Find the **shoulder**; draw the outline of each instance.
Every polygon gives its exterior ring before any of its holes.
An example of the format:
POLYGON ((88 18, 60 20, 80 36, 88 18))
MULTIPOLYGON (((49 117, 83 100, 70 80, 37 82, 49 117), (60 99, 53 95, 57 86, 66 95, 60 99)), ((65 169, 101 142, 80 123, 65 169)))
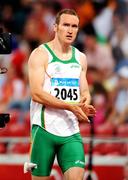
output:
POLYGON ((78 57, 79 55, 79 61, 82 66, 86 66, 87 62, 85 53, 84 53, 79 50, 77 50, 79 49, 75 47, 76 56, 78 57))
POLYGON ((47 51, 46 51, 44 47, 43 49, 43 45, 41 45, 39 46, 32 51, 29 58, 28 63, 29 64, 34 63, 41 64, 39 63, 43 64, 43 62, 47 61, 48 55, 47 51))
POLYGON ((86 59, 86 57, 85 53, 84 53, 77 48, 73 46, 75 49, 75 53, 78 54, 79 54, 80 58, 85 59, 86 59))
POLYGON ((47 56, 47 52, 43 46, 44 45, 41 45, 39 46, 32 51, 30 55, 30 56, 37 57, 41 57, 39 56, 43 57, 41 56, 47 56))

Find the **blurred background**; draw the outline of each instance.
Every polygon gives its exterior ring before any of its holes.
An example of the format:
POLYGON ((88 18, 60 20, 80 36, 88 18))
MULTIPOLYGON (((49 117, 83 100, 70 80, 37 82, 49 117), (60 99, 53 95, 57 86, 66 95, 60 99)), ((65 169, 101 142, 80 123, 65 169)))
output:
MULTIPOLYGON (((51 40, 54 35, 53 32, 53 26, 56 13, 63 8, 74 8, 80 17, 80 30, 77 38, 73 45, 86 54, 88 65, 87 78, 92 98, 92 103, 95 107, 97 111, 96 115, 93 120, 94 124, 93 135, 93 156, 92 160, 93 164, 93 170, 92 175, 94 180, 128 180, 128 0, 16 0, 0 0, 0 26, 3 28, 4 32, 12 32, 12 53, 7 55, 0 55, 0 67, 4 67, 8 68, 8 73, 0 75, 0 113, 10 113, 11 117, 10 121, 5 128, 0 129, 0 180, 30 180, 30 174, 23 174, 23 165, 25 161, 29 161, 30 137, 30 124, 29 111, 30 95, 28 81, 27 66, 28 58, 32 50, 41 44, 51 40)), ((85 157, 88 165, 88 161, 90 152, 91 132, 91 124, 80 123, 80 129, 84 143, 85 157)), ((52 171, 51 180, 61 180, 62 178, 61 173, 56 161, 52 171)), ((86 167, 85 179, 86 179, 88 172, 86 167)))

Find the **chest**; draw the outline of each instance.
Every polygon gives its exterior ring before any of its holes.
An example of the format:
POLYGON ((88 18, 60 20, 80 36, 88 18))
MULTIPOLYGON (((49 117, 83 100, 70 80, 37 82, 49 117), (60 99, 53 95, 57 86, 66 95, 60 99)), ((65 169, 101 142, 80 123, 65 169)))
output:
POLYGON ((68 77, 66 78, 79 78, 80 76, 81 68, 80 64, 76 63, 67 63, 56 62, 48 64, 47 71, 48 75, 52 78, 57 78, 59 77, 64 78, 68 77))

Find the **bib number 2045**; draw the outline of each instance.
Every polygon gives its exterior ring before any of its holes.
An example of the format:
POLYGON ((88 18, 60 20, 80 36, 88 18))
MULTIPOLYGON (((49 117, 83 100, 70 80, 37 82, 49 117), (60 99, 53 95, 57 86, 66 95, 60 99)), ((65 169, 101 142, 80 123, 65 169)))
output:
POLYGON ((65 99, 73 100, 77 100, 78 98, 77 89, 73 88, 75 89, 70 89, 72 88, 68 89, 62 88, 63 89, 55 88, 54 87, 55 97, 59 98, 57 99, 67 100, 65 99))

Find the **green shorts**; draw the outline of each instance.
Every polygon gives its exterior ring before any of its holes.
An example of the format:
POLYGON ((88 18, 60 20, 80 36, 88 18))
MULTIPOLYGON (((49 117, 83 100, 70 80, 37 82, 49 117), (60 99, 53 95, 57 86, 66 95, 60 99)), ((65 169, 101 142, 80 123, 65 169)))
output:
POLYGON ((85 166, 85 160, 83 144, 82 139, 80 135, 80 133, 75 134, 71 136, 64 137, 58 136, 51 134, 42 128, 36 125, 33 125, 32 130, 32 138, 31 157, 31 162, 37 164, 37 168, 36 168, 32 170, 32 175, 37 176, 49 176, 51 172, 52 167, 54 162, 55 156, 56 155, 58 162, 59 165, 63 173, 67 170, 72 167, 79 167, 84 168, 85 166))

